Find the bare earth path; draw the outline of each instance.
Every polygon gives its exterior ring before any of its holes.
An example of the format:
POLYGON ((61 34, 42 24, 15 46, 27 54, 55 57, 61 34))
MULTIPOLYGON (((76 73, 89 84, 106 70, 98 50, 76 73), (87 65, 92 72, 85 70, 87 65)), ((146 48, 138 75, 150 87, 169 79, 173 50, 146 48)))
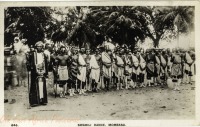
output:
MULTIPOLYGON (((53 120, 57 119, 80 120, 90 120, 88 119, 97 120, 115 120, 119 119, 124 120, 137 120, 142 119, 146 120, 169 119, 177 119, 175 120, 183 119, 187 119, 187 120, 195 118, 195 87, 194 82, 192 85, 188 84, 187 85, 183 84, 181 86, 181 91, 173 91, 168 88, 152 87, 143 88, 139 88, 135 90, 122 90, 118 91, 112 90, 109 92, 101 91, 98 93, 90 93, 86 96, 78 95, 74 97, 60 98, 56 98, 49 92, 48 99, 48 105, 44 106, 40 106, 27 109, 27 102, 28 104, 27 95, 27 87, 20 86, 8 93, 9 97, 8 99, 15 98, 17 102, 13 104, 5 103, 4 106, 5 119, 28 120, 32 119, 39 120, 53 120)), ((7 90, 4 92, 8 92, 7 90)))

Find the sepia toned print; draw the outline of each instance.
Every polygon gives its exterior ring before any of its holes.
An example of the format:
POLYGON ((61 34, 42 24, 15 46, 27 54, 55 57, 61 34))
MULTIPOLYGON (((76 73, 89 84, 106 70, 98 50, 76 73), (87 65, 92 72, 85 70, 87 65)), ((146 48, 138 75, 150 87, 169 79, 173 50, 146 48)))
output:
POLYGON ((180 6, 148 6, 144 5, 136 6, 125 6, 121 5, 113 6, 67 6, 55 6, 10 6, 4 7, 4 34, 3 32, 4 44, 4 114, 2 118, 6 121, 14 120, 18 123, 28 120, 34 123, 41 120, 47 121, 52 120, 68 123, 73 123, 77 126, 126 126, 131 124, 122 121, 124 120, 195 120, 197 111, 196 104, 197 95, 196 76, 198 74, 196 49, 195 45, 196 29, 195 17, 196 7, 188 5, 180 6), (85 120, 121 120, 120 122, 81 122, 85 120))

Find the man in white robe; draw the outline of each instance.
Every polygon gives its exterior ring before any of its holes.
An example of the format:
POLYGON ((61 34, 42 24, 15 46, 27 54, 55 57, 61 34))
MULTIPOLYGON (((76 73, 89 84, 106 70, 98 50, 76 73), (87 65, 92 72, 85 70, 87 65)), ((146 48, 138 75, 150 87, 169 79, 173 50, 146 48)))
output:
POLYGON ((80 89, 79 94, 85 94, 84 88, 86 83, 86 62, 84 58, 85 48, 82 47, 78 56, 78 72, 77 77, 78 81, 77 82, 79 86, 80 89))
POLYGON ((184 67, 185 71, 185 76, 186 84, 191 84, 191 78, 193 74, 192 73, 192 66, 194 62, 194 61, 191 57, 191 56, 189 51, 185 53, 185 69, 184 67))
POLYGON ((125 67, 124 74, 125 80, 124 78, 125 82, 125 88, 128 89, 130 88, 130 84, 132 79, 131 80, 132 68, 132 61, 131 63, 132 59, 131 60, 132 56, 130 55, 132 55, 131 50, 128 50, 125 55, 125 61, 124 59, 125 63, 125 67))
POLYGON ((109 90, 109 87, 111 75, 111 67, 112 63, 110 55, 111 55, 111 51, 108 47, 106 50, 107 51, 102 52, 102 57, 101 55, 102 59, 102 66, 103 76, 104 84, 106 88, 106 90, 109 90))
POLYGON ((116 56, 116 62, 115 62, 117 67, 117 71, 116 75, 118 79, 117 90, 122 89, 123 89, 122 84, 123 86, 124 81, 123 83, 124 79, 123 81, 124 75, 124 69, 125 65, 123 57, 123 54, 124 52, 122 48, 119 53, 120 54, 116 56))
POLYGON ((140 64, 139 71, 139 79, 140 87, 146 87, 146 86, 144 82, 146 71, 146 64, 145 57, 144 53, 140 53, 139 56, 139 64, 140 62, 139 66, 140 64))
POLYGON ((137 55, 137 51, 136 50, 132 56, 132 64, 133 62, 132 66, 133 64, 132 71, 132 76, 133 84, 133 88, 137 87, 138 78, 139 74, 139 60, 137 55))
POLYGON ((94 55, 91 55, 90 63, 89 65, 90 67, 89 68, 91 69, 90 76, 91 80, 92 78, 92 90, 93 92, 97 92, 97 85, 99 81, 100 77, 100 64, 99 63, 101 62, 99 62, 101 58, 99 54, 99 52, 97 48, 94 55))
POLYGON ((158 48, 155 52, 155 68, 156 72, 155 70, 154 84, 155 86, 160 85, 161 81, 160 83, 160 78, 161 66, 161 62, 159 58, 161 54, 160 55, 160 51, 158 48))

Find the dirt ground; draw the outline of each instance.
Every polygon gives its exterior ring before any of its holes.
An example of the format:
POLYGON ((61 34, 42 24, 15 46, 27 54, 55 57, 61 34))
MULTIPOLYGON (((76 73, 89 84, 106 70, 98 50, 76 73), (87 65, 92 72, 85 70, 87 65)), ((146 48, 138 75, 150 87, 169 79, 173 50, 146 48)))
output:
POLYGON ((12 104, 4 103, 4 109, 5 119, 26 120, 57 120, 61 119, 72 120, 120 120, 118 119, 125 120, 146 120, 177 119, 175 120, 184 119, 195 119, 195 83, 191 84, 180 84, 181 91, 174 91, 168 88, 154 87, 140 88, 132 90, 119 90, 121 91, 112 90, 108 92, 103 91, 103 90, 97 93, 88 93, 87 96, 81 95, 77 95, 73 97, 61 98, 55 98, 52 93, 52 89, 48 86, 48 104, 45 106, 32 107, 31 109, 27 109, 28 105, 28 100, 27 87, 21 86, 9 91, 5 89, 8 99, 16 98, 16 103, 12 104))

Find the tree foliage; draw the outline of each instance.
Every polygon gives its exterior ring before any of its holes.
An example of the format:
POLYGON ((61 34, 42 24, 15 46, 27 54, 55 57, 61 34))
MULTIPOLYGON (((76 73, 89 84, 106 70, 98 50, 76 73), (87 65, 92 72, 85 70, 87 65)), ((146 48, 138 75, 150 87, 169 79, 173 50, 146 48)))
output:
POLYGON ((7 7, 9 8, 5 9, 5 43, 7 44, 11 44, 13 41, 14 36, 18 36, 17 35, 23 38, 27 38, 29 46, 34 44, 38 41, 43 40, 44 37, 45 27, 46 26, 52 21, 51 13, 51 9, 48 7, 7 7))
POLYGON ((165 32, 168 30, 172 29, 173 22, 165 22, 163 19, 163 15, 164 17, 167 13, 167 9, 164 7, 158 7, 142 6, 138 6, 134 8, 137 10, 139 16, 142 17, 143 17, 144 20, 141 23, 139 28, 143 31, 143 35, 144 34, 152 40, 153 42, 154 47, 158 47, 160 39, 161 39, 165 36, 165 32))
POLYGON ((72 25, 68 24, 67 26, 69 29, 69 35, 67 39, 66 38, 66 43, 72 43, 79 46, 85 46, 87 44, 95 44, 96 40, 96 35, 93 28, 91 26, 92 23, 89 16, 90 10, 89 11, 88 7, 76 7, 71 13, 69 17, 68 15, 67 22, 72 22, 72 25), (75 13, 74 15, 72 14, 75 13))
POLYGON ((114 6, 110 7, 104 6, 106 7, 90 7, 91 9, 91 14, 90 14, 93 19, 93 26, 96 31, 100 34, 107 37, 107 38, 111 38, 112 41, 119 44, 120 45, 125 44, 134 46, 137 41, 139 40, 143 41, 145 38, 144 34, 142 32, 139 28, 138 24, 142 17, 137 17, 136 10, 135 11, 132 7, 126 6, 114 6))
POLYGON ((194 7, 186 6, 177 6, 179 7, 171 6, 88 6, 77 6, 75 7, 10 7, 5 9, 5 43, 8 44, 12 43, 14 36, 20 35, 22 37, 27 38, 29 45, 33 44, 40 40, 47 38, 51 39, 55 42, 63 41, 66 43, 81 46, 88 44, 94 48, 98 45, 101 44, 109 38, 115 43, 118 43, 119 45, 126 44, 134 47, 138 41, 143 42, 147 37, 151 39, 155 47, 159 47, 159 41, 162 39, 167 39, 169 34, 171 39, 175 36, 176 30, 174 26, 178 26, 179 32, 185 33, 189 30, 193 30, 194 24, 194 7), (60 20, 54 15, 60 16, 62 20, 60 20))
POLYGON ((168 14, 164 17, 164 21, 169 22, 173 22, 173 24, 177 26, 179 30, 179 32, 185 33, 186 32, 190 31, 194 29, 194 7, 190 6, 173 6, 175 7, 170 7, 170 10, 168 14))
POLYGON ((183 33, 187 32, 188 29, 193 29, 193 26, 194 10, 192 7, 188 6, 177 6, 179 7, 171 6, 162 6, 148 7, 143 6, 143 7, 140 6, 135 8, 138 10, 145 18, 146 16, 145 24, 144 22, 140 28, 144 31, 142 32, 151 39, 153 40, 154 47, 158 47, 159 45, 159 41, 162 39, 166 39, 167 34, 168 35, 171 35, 170 39, 172 39, 172 37, 177 35, 176 32, 177 34, 175 27, 174 27, 178 22, 180 27, 179 28, 183 33))

